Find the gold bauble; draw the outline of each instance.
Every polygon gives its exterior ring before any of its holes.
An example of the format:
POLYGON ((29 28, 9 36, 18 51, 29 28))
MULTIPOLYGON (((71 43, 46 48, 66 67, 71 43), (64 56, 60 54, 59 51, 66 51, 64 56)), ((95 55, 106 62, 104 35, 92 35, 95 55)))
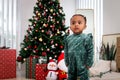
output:
POLYGON ((25 52, 27 49, 28 48, 24 48, 25 52))
POLYGON ((39 38, 39 41, 42 42, 43 41, 42 38, 39 38))
POLYGON ((53 9, 50 9, 50 12, 53 12, 53 9))

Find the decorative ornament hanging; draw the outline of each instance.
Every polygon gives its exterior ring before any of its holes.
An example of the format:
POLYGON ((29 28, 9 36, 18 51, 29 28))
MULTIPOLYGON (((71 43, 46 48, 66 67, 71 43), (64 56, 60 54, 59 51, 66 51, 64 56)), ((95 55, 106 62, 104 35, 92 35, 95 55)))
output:
POLYGON ((45 45, 46 45, 46 43, 42 43, 45 45))
POLYGON ((29 45, 28 47, 29 49, 33 47, 29 45))
POLYGON ((48 54, 46 52, 42 52, 42 56, 46 56, 48 54))
POLYGON ((34 13, 38 14, 38 10, 34 13))
POLYGON ((51 39, 53 36, 53 34, 51 34, 50 37, 51 39))
POLYGON ((57 24, 59 24, 59 21, 57 21, 57 24))
POLYGON ((44 10, 47 12, 48 12, 48 9, 44 10))
POLYGON ((41 48, 41 52, 42 51, 45 49, 41 48))
POLYGON ((50 9, 50 12, 53 13, 53 9, 50 9))
POLYGON ((57 42, 55 45, 56 46, 58 46, 57 42))
POLYGON ((37 47, 37 45, 35 45, 34 48, 35 50, 37 47))
POLYGON ((52 20, 55 24, 55 19, 53 19, 52 20))
POLYGON ((47 47, 47 51, 50 51, 49 47, 48 49, 47 47))
POLYGON ((61 44, 60 48, 63 49, 63 46, 61 44))
POLYGON ((46 24, 44 22, 43 26, 46 27, 46 24))
POLYGON ((37 39, 37 37, 34 38, 37 39))
POLYGON ((38 14, 39 18, 41 16, 39 12, 38 14))
POLYGON ((39 3, 39 7, 42 8, 43 8, 43 7, 42 3, 39 3))
POLYGON ((51 48, 54 49, 55 47, 55 45, 52 45, 51 48))
POLYGON ((52 53, 55 54, 55 52, 52 53))
POLYGON ((38 30, 34 30, 37 32, 38 32, 38 30))
POLYGON ((56 16, 56 13, 53 13, 53 16, 56 16))
POLYGON ((60 32, 58 28, 57 30, 57 34, 60 34, 60 32))
POLYGON ((56 58, 57 58, 57 55, 53 56, 56 58))
POLYGON ((55 43, 53 42, 55 41, 51 40, 51 44, 55 43))
POLYGON ((42 42, 44 40, 41 38, 39 38, 39 41, 42 42))
POLYGON ((36 53, 35 49, 34 51, 33 49, 33 53, 36 53))
POLYGON ((27 51, 27 48, 24 48, 25 51, 27 51))
POLYGON ((59 12, 62 13, 62 11, 63 10, 59 9, 59 12))
POLYGON ((41 30, 42 34, 44 31, 45 30, 41 30))

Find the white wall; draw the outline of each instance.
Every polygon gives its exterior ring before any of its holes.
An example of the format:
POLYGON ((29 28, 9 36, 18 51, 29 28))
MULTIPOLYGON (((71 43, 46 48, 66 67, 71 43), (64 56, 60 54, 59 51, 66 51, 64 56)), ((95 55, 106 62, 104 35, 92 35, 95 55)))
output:
POLYGON ((19 11, 18 9, 19 13, 19 15, 20 19, 19 17, 20 21, 20 26, 19 24, 20 28, 19 27, 21 34, 20 32, 21 36, 20 35, 22 41, 22 39, 23 39, 27 29, 28 29, 29 22, 28 19, 32 18, 33 14, 33 9, 34 11, 33 7, 35 6, 35 1, 38 1, 36 0, 18 0, 18 7, 19 11))
POLYGON ((75 9, 76 5, 75 4, 75 0, 60 0, 60 3, 63 8, 64 12, 65 12, 66 24, 68 27, 70 24, 70 19, 73 14, 75 14, 75 9))
POLYGON ((103 34, 111 34, 120 33, 120 0, 103 0, 103 7, 104 5, 103 10, 103 34))

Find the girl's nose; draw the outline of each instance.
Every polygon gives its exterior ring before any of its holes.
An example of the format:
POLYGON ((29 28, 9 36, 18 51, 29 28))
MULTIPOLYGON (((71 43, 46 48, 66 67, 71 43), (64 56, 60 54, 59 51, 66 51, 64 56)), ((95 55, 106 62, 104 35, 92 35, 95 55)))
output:
POLYGON ((75 22, 75 26, 78 26, 80 24, 76 23, 75 22))

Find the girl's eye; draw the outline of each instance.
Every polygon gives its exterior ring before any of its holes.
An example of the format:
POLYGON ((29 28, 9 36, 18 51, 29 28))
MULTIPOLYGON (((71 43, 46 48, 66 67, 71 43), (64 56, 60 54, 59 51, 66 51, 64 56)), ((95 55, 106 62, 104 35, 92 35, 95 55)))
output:
POLYGON ((81 22, 78 22, 78 24, 81 24, 81 22))
POLYGON ((76 24, 74 23, 76 22, 72 22, 72 25, 76 24))

